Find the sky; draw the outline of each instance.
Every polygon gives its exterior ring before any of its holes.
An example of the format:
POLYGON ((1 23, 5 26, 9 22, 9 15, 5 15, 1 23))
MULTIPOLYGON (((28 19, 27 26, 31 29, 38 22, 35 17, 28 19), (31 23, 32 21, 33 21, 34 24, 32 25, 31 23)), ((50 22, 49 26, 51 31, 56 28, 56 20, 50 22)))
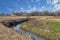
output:
POLYGON ((44 10, 53 11, 59 11, 60 9, 60 0, 0 0, 0 13, 5 12, 3 13, 16 12, 26 12, 39 11, 46 11, 44 10))

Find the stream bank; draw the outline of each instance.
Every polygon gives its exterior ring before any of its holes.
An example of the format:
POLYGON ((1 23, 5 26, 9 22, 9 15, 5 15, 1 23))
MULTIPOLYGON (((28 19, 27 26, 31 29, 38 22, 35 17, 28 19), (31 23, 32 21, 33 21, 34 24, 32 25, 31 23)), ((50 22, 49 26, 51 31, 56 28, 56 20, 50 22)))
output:
POLYGON ((25 31, 20 28, 21 26, 19 23, 17 26, 12 28, 14 30, 19 33, 22 33, 20 34, 27 36, 32 38, 30 39, 37 40, 46 40, 43 38, 41 38, 34 34, 27 31, 25 31))
POLYGON ((45 40, 43 37, 41 38, 37 36, 37 35, 27 31, 22 30, 21 27, 23 26, 19 25, 24 22, 26 22, 30 19, 20 19, 16 21, 14 20, 10 21, 12 20, 8 21, 3 21, 2 24, 9 28, 12 28, 10 29, 17 31, 15 32, 21 33, 21 34, 31 38, 31 39, 36 40, 45 40))

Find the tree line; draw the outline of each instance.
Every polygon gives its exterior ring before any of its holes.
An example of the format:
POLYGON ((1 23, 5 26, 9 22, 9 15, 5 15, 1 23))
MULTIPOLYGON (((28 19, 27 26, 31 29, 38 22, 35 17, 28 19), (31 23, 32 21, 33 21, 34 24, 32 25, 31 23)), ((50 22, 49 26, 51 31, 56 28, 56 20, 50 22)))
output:
POLYGON ((0 16, 12 16, 10 15, 14 16, 12 15, 19 16, 60 16, 60 12, 50 12, 46 11, 40 12, 37 11, 33 12, 29 12, 31 13, 23 12, 18 12, 6 13, 0 13, 0 16))

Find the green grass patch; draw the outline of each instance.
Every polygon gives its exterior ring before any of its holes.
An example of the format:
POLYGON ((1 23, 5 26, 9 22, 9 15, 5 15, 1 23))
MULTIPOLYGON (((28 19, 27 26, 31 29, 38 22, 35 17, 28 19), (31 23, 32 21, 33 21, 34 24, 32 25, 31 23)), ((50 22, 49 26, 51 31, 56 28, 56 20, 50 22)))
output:
POLYGON ((44 23, 45 22, 49 22, 49 24, 36 27, 31 25, 32 24, 28 24, 30 23, 25 22, 20 25, 23 27, 20 27, 24 30, 32 32, 38 35, 39 36, 43 36, 49 39, 46 40, 59 40, 60 38, 59 34, 60 36, 60 22, 47 20, 39 20, 42 21, 44 23))

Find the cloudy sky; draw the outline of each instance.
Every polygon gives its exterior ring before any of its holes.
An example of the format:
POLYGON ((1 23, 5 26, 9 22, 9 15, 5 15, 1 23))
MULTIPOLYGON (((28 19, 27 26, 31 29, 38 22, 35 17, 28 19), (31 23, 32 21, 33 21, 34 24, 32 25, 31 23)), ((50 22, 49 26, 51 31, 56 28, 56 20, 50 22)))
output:
POLYGON ((0 12, 3 12, 8 13, 13 11, 16 12, 22 12, 20 11, 25 12, 38 11, 46 11, 44 10, 53 11, 59 11, 60 9, 60 0, 0 0, 0 12))

